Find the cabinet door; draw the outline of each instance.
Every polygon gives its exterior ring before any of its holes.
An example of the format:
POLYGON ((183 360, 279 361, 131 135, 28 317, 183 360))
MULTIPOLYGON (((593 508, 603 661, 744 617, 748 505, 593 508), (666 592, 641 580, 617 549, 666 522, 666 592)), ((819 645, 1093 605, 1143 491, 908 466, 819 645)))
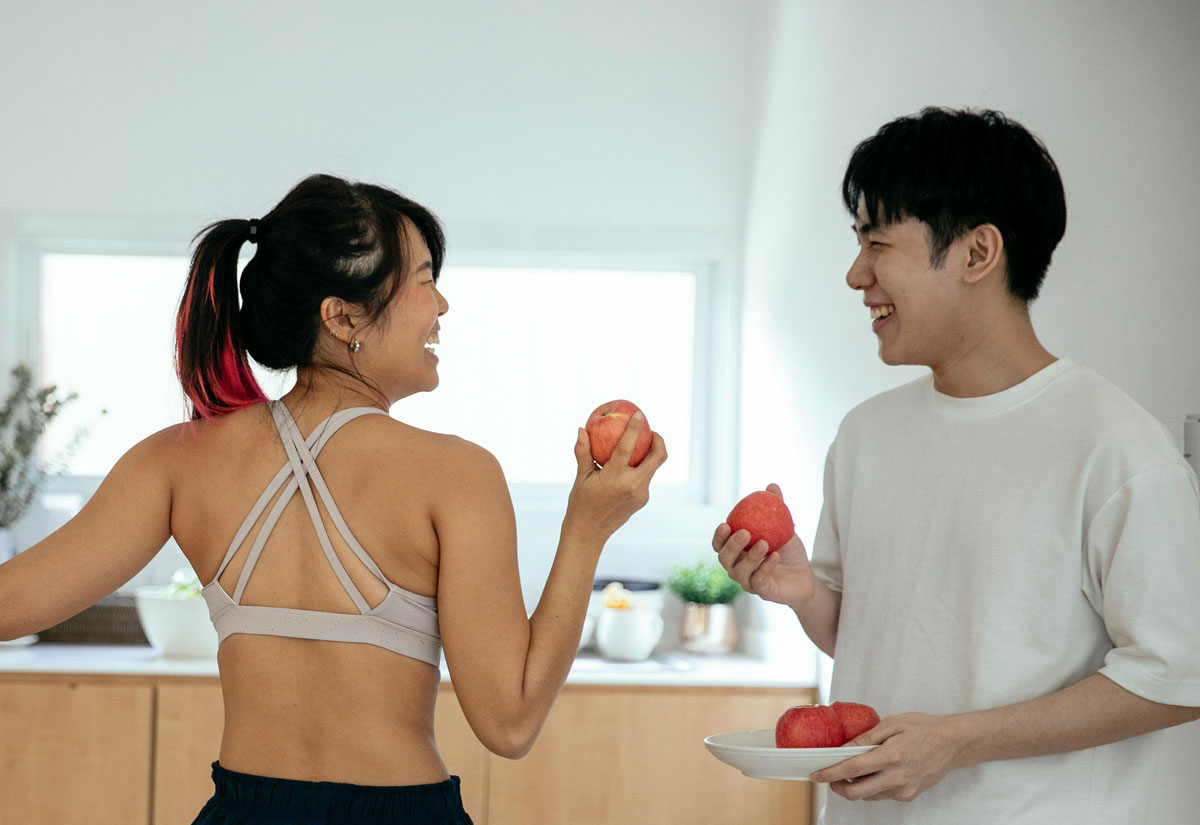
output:
POLYGON ((811 784, 804 782, 785 782, 751 779, 713 757, 703 745, 703 738, 714 733, 770 727, 788 705, 815 701, 812 690, 689 688, 622 688, 566 685, 532 751, 517 762, 494 757, 490 763, 488 825, 535 825, 570 822, 574 825, 607 825, 614 823, 687 822, 691 825, 783 824, 805 825, 811 821, 811 784))
POLYGON ((464 717, 453 690, 449 683, 443 683, 439 690, 435 711, 435 735, 439 751, 449 773, 460 777, 464 807, 476 825, 486 825, 487 775, 489 753, 478 741, 464 717))
POLYGON ((151 741, 153 690, 150 684, 88 683, 67 680, 27 681, 5 679, 0 682, 0 805, 0 822, 27 825, 64 825, 104 823, 150 823, 151 741))
POLYGON ((211 764, 218 759, 224 721, 222 696, 219 681, 199 682, 160 682, 158 687, 155 738, 154 825, 185 825, 192 822, 212 793, 211 764))

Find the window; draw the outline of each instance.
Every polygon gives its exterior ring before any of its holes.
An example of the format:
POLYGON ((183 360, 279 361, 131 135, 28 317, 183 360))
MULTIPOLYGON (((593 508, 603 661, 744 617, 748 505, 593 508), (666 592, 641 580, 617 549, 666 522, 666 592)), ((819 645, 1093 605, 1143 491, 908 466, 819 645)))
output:
MULTIPOLYGON (((446 265, 439 284, 451 307, 442 321, 438 390, 401 400, 391 413, 418 427, 460 435, 490 449, 502 464, 518 505, 562 500, 561 488, 574 478, 574 433, 597 404, 622 396, 640 404, 654 428, 667 438, 671 459, 655 479, 657 494, 678 504, 702 505, 712 494, 710 468, 721 464, 721 440, 703 435, 722 419, 712 414, 717 393, 712 345, 715 335, 712 266, 612 267, 502 265, 446 265)), ((80 399, 66 409, 43 441, 44 456, 59 455, 81 426, 89 431, 67 462, 70 476, 102 477, 127 448, 153 432, 183 420, 184 405, 172 365, 174 318, 189 262, 184 257, 42 251, 35 254, 41 380, 79 393, 80 399)), ((255 370, 268 397, 277 397, 290 387, 294 377, 255 370)))
POLYGON ((445 268, 439 284, 451 307, 442 321, 438 390, 399 402, 394 410, 397 417, 427 429, 455 433, 483 445, 496 454, 511 484, 570 484, 576 474, 572 448, 576 430, 598 404, 625 397, 641 406, 652 426, 672 439, 672 458, 657 477, 663 485, 686 486, 692 473, 686 444, 690 444, 694 401, 696 273, 688 271, 535 268, 471 266, 445 268))

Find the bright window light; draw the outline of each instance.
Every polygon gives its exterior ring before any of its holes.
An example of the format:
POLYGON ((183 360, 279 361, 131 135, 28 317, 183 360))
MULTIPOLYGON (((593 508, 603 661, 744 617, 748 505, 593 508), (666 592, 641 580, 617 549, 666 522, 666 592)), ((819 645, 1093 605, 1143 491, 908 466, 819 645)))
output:
POLYGON ((40 323, 42 381, 79 394, 79 399, 66 407, 42 440, 43 460, 60 456, 77 430, 83 426, 88 432, 66 463, 70 475, 104 475, 129 447, 156 431, 184 419, 184 401, 172 368, 174 313, 186 276, 187 261, 177 257, 47 254, 41 257, 40 323))
MULTIPOLYGON (((438 390, 399 401, 391 410, 393 417, 422 428, 461 435, 496 454, 511 484, 568 484, 574 478, 574 432, 598 404, 622 397, 641 405, 654 429, 667 435, 671 458, 656 477, 656 485, 687 485, 692 479, 692 437, 695 403, 697 278, 692 271, 480 266, 446 266, 439 285, 451 308, 442 321, 438 390)), ((60 455, 80 427, 89 431, 66 462, 69 475, 104 476, 124 451, 153 432, 184 420, 184 403, 172 366, 174 318, 189 263, 182 257, 46 254, 40 257, 40 325, 42 380, 80 394, 50 429, 42 445, 45 459, 60 455)), ((290 387, 294 376, 255 369, 268 397, 277 397, 290 387)))
POLYGON ((656 476, 656 484, 685 484, 689 478, 693 399, 696 278, 693 272, 457 266, 444 268, 439 285, 451 308, 441 320, 439 355, 440 386, 436 391, 400 401, 392 408, 393 416, 419 427, 458 434, 495 453, 511 483, 570 483, 576 474, 572 446, 578 429, 597 405, 621 397, 640 405, 654 430, 668 435, 671 459, 656 476))

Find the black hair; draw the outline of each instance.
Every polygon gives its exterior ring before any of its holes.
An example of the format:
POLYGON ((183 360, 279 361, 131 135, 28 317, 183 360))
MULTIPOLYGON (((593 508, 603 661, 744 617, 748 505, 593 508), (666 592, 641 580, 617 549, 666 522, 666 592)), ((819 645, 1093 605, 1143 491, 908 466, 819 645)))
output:
POLYGON ((436 216, 425 207, 385 187, 319 174, 300 181, 272 210, 258 220, 227 219, 209 225, 199 234, 176 324, 176 368, 194 419, 212 417, 266 400, 248 367, 247 354, 265 367, 276 370, 316 366, 314 359, 321 326, 320 305, 327 296, 365 307, 368 324, 377 322, 403 284, 411 257, 403 220, 411 220, 430 250, 434 280, 438 279, 445 253, 444 235, 436 216), (257 244, 256 252, 244 269, 240 283, 240 307, 237 267, 239 249, 247 241, 257 244))
POLYGON ((1003 238, 1007 267, 1007 288, 1014 297, 1026 304, 1036 299, 1054 251, 1066 228, 1066 202, 1059 170, 1043 143, 1019 123, 994 110, 958 110, 930 107, 917 114, 892 120, 854 149, 843 180, 842 195, 847 210, 856 215, 861 201, 871 222, 882 226, 910 216, 926 224, 930 238, 931 266, 941 266, 951 243, 969 230, 986 223, 995 225, 1003 238))

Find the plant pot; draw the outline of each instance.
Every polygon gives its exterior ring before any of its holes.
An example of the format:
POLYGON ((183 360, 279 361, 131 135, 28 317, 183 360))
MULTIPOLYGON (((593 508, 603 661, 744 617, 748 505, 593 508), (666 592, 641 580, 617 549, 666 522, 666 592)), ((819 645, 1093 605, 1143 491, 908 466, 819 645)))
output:
POLYGON ((737 628, 736 617, 730 604, 716 604, 708 605, 689 602, 684 604, 684 611, 680 626, 680 637, 682 650, 694 653, 728 653, 733 650, 737 639, 737 628))

